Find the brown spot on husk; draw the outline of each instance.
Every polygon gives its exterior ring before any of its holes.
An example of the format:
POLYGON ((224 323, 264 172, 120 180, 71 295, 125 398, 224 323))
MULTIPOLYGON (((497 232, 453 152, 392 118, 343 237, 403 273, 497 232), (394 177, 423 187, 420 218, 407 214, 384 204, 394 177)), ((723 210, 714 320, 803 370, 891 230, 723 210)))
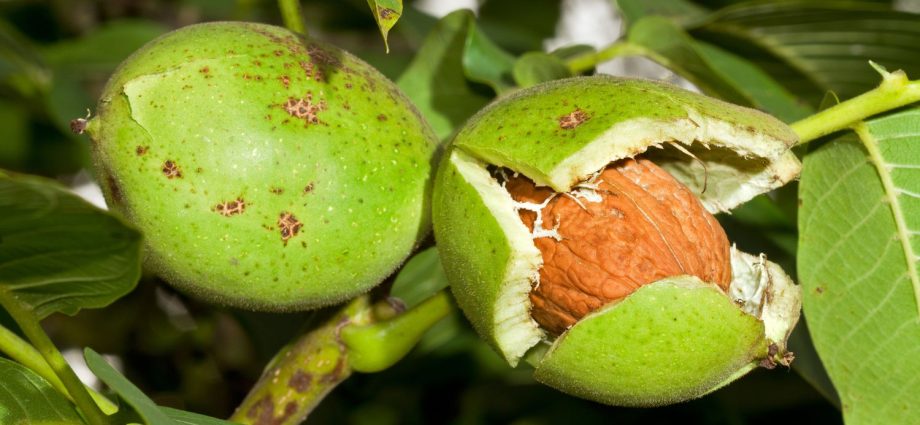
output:
POLYGON ((560 128, 565 129, 573 129, 577 127, 586 121, 590 118, 586 112, 578 108, 575 109, 575 110, 568 114, 559 117, 558 120, 560 128))
POLYGON ((244 199, 240 198, 236 198, 235 200, 222 202, 218 204, 214 207, 214 210, 223 216, 227 217, 244 213, 246 207, 246 203, 244 199))
POLYGON ((314 103, 312 93, 307 93, 304 98, 298 99, 290 98, 282 105, 286 112, 291 116, 304 120, 306 125, 322 123, 317 115, 322 111, 326 109, 326 105, 325 101, 321 101, 314 103))
POLYGON ((303 194, 308 194, 312 192, 314 188, 314 184, 312 181, 305 186, 303 190, 303 194))
POLYGON ((300 221, 298 221, 294 215, 288 212, 282 212, 279 216, 278 223, 282 240, 286 245, 287 241, 298 234, 303 225, 300 221))
POLYGON ((166 160, 163 164, 162 168, 162 172, 168 179, 180 178, 182 177, 182 173, 180 168, 174 161, 170 160, 166 160))
POLYGON ((145 155, 148 151, 149 150, 149 146, 144 146, 138 145, 135 150, 137 156, 141 156, 145 155))
POLYGON ((270 193, 278 195, 280 195, 284 193, 284 189, 281 187, 273 187, 269 189, 270 193))
POLYGON ((324 72, 312 63, 312 62, 302 61, 298 63, 303 70, 305 74, 308 79, 312 79, 318 82, 323 82, 325 78, 324 72))

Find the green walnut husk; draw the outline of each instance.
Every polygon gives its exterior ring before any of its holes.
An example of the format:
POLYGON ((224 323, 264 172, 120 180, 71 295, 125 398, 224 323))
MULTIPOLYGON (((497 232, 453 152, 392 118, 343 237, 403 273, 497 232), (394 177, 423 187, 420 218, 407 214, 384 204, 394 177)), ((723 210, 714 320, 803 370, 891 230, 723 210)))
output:
POLYGON ((281 311, 312 308, 344 301, 378 284, 406 258, 429 229, 430 215, 427 207, 436 137, 417 111, 395 85, 369 65, 337 47, 303 37, 282 28, 259 24, 226 22, 187 26, 149 43, 124 62, 108 82, 94 117, 85 127, 91 136, 97 174, 108 203, 145 232, 146 265, 175 286, 214 302, 251 309, 281 311))
POLYGON ((648 406, 672 403, 698 397, 731 382, 759 365, 769 367, 791 361, 785 343, 800 313, 800 290, 779 267, 763 258, 731 249, 732 283, 729 292, 690 276, 676 276, 646 285, 626 298, 595 311, 554 339, 530 317, 529 290, 538 283, 542 257, 508 193, 489 171, 501 166, 560 192, 568 192, 612 161, 643 154, 695 192, 710 213, 725 211, 797 177, 801 164, 789 150, 798 138, 785 124, 765 114, 656 82, 599 76, 561 80, 522 90, 493 103, 471 119, 457 134, 440 164, 433 195, 433 218, 435 234, 453 294, 478 333, 513 366, 524 357, 535 366, 536 379, 573 395, 613 405, 648 406))

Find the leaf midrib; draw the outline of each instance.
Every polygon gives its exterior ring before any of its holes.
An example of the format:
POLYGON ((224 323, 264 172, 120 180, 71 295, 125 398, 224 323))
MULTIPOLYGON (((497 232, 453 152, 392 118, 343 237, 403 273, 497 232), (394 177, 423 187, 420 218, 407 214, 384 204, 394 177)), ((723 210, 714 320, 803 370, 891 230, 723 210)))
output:
POLYGON ((854 130, 869 154, 869 160, 873 165, 878 173, 883 186, 884 192, 892 211, 897 231, 897 236, 901 243, 910 279, 913 287, 918 316, 920 318, 920 277, 916 264, 917 255, 914 251, 910 240, 912 232, 908 226, 897 194, 900 189, 895 185, 889 170, 879 148, 879 142, 871 133, 866 123, 862 122, 854 126, 854 130))

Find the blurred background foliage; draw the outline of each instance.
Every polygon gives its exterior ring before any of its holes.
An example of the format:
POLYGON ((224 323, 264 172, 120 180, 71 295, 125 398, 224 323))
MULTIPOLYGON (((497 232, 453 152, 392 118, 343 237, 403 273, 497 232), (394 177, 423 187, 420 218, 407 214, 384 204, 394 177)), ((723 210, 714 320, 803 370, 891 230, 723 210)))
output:
MULTIPOLYGON (((818 110, 829 91, 844 99, 876 86, 879 77, 866 63, 867 59, 920 76, 920 22, 913 2, 672 0, 650 2, 622 0, 614 3, 626 24, 623 39, 704 92, 771 112, 789 122, 818 110)), ((462 316, 456 313, 432 329, 411 356, 383 373, 354 376, 334 391, 310 418, 315 423, 384 424, 445 423, 459 424, 642 423, 665 421, 708 424, 763 424, 787 421, 830 424, 841 422, 835 396, 803 329, 796 332, 791 346, 798 356, 795 371, 759 371, 701 400, 659 409, 612 408, 573 398, 535 383, 526 367, 511 369, 475 336, 462 316)), ((0 169, 52 177, 72 187, 88 180, 88 139, 71 134, 69 120, 90 114, 108 76, 133 50, 166 31, 200 21, 241 20, 281 24, 276 2, 267 0, 7 0, 0 3, 0 169)), ((440 21, 407 1, 400 21, 390 33, 388 55, 365 0, 303 1, 305 21, 312 36, 337 44, 374 65, 411 94, 442 138, 500 92, 571 74, 564 60, 593 50, 588 45, 544 53, 546 41, 557 33, 563 2, 556 0, 481 0, 477 13, 457 12, 440 21)), ((124 373, 158 403, 226 418, 250 388, 271 356, 306 326, 311 313, 279 315, 253 313, 205 305, 174 290, 147 275, 135 291, 105 309, 83 311, 74 318, 56 315, 43 322, 61 349, 88 347, 120 358, 124 373)), ((794 272, 796 195, 794 186, 752 201, 722 220, 730 237, 745 251, 762 252, 794 272)), ((435 253, 428 250, 393 280, 405 298, 411 298, 413 283, 435 288, 444 285, 435 253)))

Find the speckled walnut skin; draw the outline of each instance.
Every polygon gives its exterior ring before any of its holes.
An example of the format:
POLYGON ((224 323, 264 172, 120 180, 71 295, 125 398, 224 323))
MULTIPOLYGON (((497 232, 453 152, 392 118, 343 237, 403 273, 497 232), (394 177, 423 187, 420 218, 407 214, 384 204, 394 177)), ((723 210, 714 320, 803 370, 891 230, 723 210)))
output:
MULTIPOLYGON (((544 230, 558 225, 559 238, 541 237, 533 240, 543 257, 539 283, 531 292, 532 316, 546 330, 557 336, 587 314, 609 303, 626 297, 639 287, 671 276, 692 275, 727 290, 731 281, 730 246, 724 230, 691 191, 649 160, 624 159, 610 165, 595 178, 600 203, 570 196, 556 195, 541 212, 544 230)), ((545 187, 537 187, 528 179, 517 175, 506 182, 506 188, 516 201, 540 204, 555 192, 545 187)), ((533 230, 536 212, 521 209, 519 214, 529 229, 533 230)))
POLYGON ((432 157, 438 142, 429 127, 397 87, 369 65, 332 45, 301 37, 280 27, 239 22, 202 24, 186 27, 151 42, 122 64, 105 89, 93 119, 85 126, 93 141, 94 163, 109 204, 145 232, 146 265, 175 286, 219 303, 259 310, 295 310, 334 304, 368 290, 387 276, 406 258, 429 229, 428 196, 432 157))

